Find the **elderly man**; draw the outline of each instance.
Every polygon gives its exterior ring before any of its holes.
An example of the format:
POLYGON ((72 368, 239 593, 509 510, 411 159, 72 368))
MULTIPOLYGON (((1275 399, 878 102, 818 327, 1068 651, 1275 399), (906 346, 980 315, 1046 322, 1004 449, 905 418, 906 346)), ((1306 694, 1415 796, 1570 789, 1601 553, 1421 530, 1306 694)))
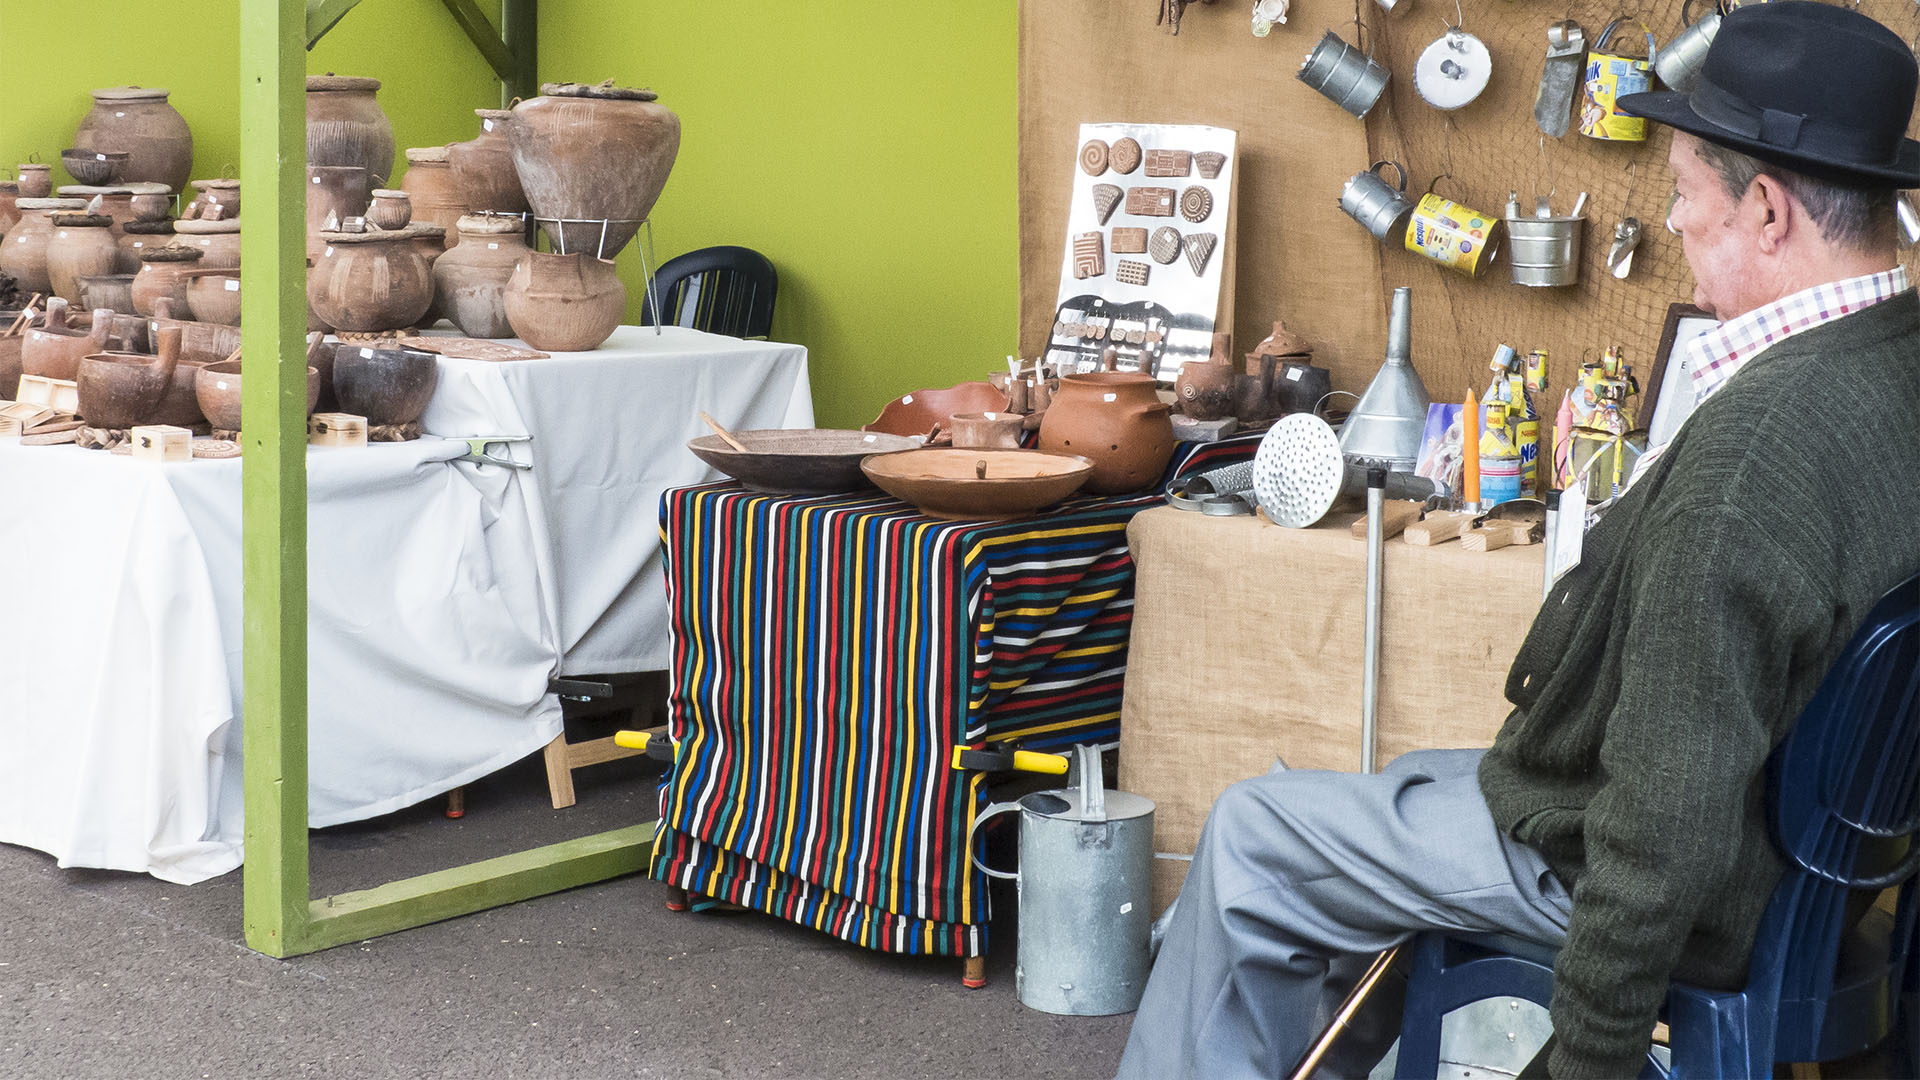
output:
POLYGON ((1696 281, 1695 301, 1724 321, 1689 347, 1696 412, 1586 539, 1584 559, 1543 602, 1505 687, 1513 709, 1492 749, 1408 753, 1377 776, 1291 771, 1237 783, 1214 806, 1119 1069, 1125 1079, 1274 1077, 1298 1060, 1364 958, 1425 929, 1513 934, 1560 947, 1551 1012, 1556 1038, 1546 1064, 1553 1077, 1629 1077, 1639 1070, 1670 979, 1726 988, 1741 985, 1757 923, 1781 868, 1764 823, 1763 765, 1877 598, 1920 567, 1920 309, 1896 257, 1895 189, 1920 186, 1920 145, 1905 138, 1918 78, 1912 52, 1886 28, 1847 8, 1787 1, 1742 7, 1726 17, 1695 92, 1631 95, 1620 107, 1676 127, 1670 158, 1678 188, 1670 217, 1696 281))

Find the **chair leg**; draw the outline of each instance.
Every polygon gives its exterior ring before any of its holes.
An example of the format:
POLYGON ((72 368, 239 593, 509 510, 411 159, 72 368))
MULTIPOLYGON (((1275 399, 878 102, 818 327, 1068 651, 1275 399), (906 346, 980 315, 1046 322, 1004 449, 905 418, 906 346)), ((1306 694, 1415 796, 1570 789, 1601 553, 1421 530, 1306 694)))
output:
POLYGON ((1408 982, 1395 1075, 1402 1080, 1429 1080, 1438 1076, 1441 1030, 1444 1013, 1433 1006, 1443 972, 1444 942, 1438 935, 1422 935, 1410 943, 1411 954, 1408 965, 1408 982))
POLYGON ((665 905, 668 910, 674 912, 686 912, 690 910, 690 899, 686 890, 676 886, 669 886, 665 905))
POLYGON ((964 957, 962 980, 963 986, 969 989, 975 989, 984 988, 987 984, 986 969, 986 959, 984 955, 964 957))
POLYGON ((465 809, 464 786, 451 789, 447 794, 447 802, 444 816, 449 819, 460 819, 465 815, 465 809))
POLYGON ((571 766, 565 732, 561 731, 544 749, 544 757, 552 805, 556 810, 571 807, 577 801, 571 773, 571 766))

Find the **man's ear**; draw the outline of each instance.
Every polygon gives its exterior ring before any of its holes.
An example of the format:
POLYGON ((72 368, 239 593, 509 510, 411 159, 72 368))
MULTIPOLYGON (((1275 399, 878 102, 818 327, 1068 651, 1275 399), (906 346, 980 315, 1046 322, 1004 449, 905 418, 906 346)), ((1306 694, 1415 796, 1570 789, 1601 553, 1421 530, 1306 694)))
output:
POLYGON ((1754 179, 1735 214, 1745 224, 1757 230, 1757 249, 1764 254, 1776 254, 1795 232, 1808 228, 1811 224, 1798 200, 1772 175, 1762 173, 1754 179))

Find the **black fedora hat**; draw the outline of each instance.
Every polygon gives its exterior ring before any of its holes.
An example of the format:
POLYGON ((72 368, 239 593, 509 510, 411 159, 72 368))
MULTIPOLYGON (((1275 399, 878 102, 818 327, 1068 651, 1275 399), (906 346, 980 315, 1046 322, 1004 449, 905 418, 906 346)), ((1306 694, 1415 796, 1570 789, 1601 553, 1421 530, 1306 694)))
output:
POLYGON ((1913 51, 1888 28, 1852 9, 1798 0, 1741 6, 1725 17, 1706 56, 1699 81, 1692 93, 1648 92, 1621 97, 1619 110, 1657 121, 1768 162, 1833 181, 1869 187, 1920 188, 1920 144, 1905 137, 1920 80, 1913 51))

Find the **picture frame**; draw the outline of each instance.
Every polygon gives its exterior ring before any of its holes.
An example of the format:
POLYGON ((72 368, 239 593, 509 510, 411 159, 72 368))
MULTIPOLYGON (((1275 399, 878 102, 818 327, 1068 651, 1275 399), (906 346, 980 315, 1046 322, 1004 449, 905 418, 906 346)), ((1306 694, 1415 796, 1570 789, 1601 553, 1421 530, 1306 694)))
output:
POLYGON ((1684 361, 1673 355, 1675 350, 1720 324, 1711 314, 1691 303, 1681 302, 1669 305, 1661 335, 1646 382, 1642 386, 1638 426, 1646 430, 1648 450, 1663 445, 1671 440, 1695 405, 1684 361))

